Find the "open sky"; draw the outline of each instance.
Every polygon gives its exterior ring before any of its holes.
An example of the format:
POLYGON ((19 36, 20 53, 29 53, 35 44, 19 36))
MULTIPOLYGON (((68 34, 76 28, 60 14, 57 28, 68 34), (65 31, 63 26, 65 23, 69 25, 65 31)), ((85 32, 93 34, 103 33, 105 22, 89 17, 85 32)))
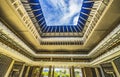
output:
POLYGON ((83 0, 39 0, 41 5, 42 10, 46 21, 46 23, 48 26, 63 25, 77 25, 78 20, 80 11, 82 4, 83 0))

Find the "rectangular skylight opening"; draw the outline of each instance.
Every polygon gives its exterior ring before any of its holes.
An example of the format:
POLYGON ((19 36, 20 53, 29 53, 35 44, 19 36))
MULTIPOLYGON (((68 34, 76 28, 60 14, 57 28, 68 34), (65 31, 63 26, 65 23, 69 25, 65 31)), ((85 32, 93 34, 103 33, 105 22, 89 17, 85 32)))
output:
POLYGON ((62 26, 77 25, 80 13, 81 8, 82 6, 83 0, 39 0, 40 2, 41 7, 43 12, 43 16, 44 15, 47 26, 57 26, 55 25, 62 26))

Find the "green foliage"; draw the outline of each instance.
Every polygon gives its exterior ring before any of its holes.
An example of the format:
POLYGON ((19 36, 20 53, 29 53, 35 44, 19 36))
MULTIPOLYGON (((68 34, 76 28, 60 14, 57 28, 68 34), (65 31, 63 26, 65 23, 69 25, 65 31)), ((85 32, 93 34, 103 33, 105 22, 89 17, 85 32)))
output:
POLYGON ((66 73, 66 71, 63 72, 61 71, 57 72, 54 72, 54 77, 61 77, 59 76, 66 77, 70 77, 70 75, 66 73))
POLYGON ((44 76, 48 76, 48 72, 42 72, 43 77, 44 76))
POLYGON ((79 71, 76 71, 75 73, 75 77, 80 77, 80 75, 79 71))

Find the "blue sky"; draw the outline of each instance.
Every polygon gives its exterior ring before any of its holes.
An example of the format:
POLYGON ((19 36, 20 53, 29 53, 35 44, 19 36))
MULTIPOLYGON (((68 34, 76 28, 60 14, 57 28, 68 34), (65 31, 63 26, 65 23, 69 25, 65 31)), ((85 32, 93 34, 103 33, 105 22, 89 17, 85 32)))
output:
POLYGON ((79 16, 80 10, 82 5, 82 1, 84 0, 40 0, 41 7, 45 18, 46 22, 48 26, 61 25, 77 25, 77 23, 79 16))

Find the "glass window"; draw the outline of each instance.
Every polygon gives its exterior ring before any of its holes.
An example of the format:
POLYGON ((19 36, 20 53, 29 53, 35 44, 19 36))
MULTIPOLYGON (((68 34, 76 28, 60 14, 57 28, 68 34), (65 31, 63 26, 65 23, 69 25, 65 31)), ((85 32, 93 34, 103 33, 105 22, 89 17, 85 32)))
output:
POLYGON ((68 68, 55 68, 54 71, 54 77, 70 77, 70 72, 68 68))
POLYGON ((76 68, 74 69, 75 75, 75 77, 82 77, 82 72, 80 68, 76 68))
POLYGON ((49 69, 50 68, 43 68, 42 75, 42 77, 48 77, 49 69))

